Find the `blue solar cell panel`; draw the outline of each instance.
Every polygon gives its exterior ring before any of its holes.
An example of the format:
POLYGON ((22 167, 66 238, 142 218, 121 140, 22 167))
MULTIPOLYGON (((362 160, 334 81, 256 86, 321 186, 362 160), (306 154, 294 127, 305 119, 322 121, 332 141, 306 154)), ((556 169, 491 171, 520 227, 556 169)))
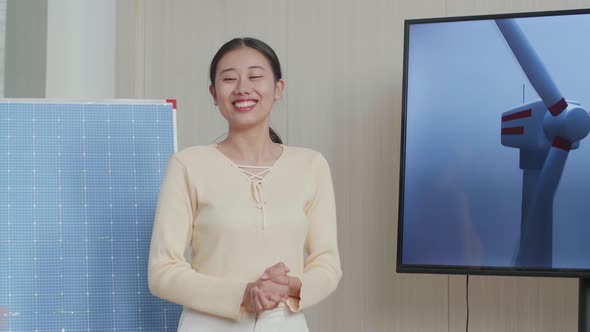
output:
POLYGON ((15 331, 175 331, 181 307, 151 296, 147 287, 147 261, 151 231, 159 187, 169 156, 173 153, 175 138, 171 105, 160 103, 123 104, 119 103, 70 103, 2 102, 0 106, 0 330, 15 331))

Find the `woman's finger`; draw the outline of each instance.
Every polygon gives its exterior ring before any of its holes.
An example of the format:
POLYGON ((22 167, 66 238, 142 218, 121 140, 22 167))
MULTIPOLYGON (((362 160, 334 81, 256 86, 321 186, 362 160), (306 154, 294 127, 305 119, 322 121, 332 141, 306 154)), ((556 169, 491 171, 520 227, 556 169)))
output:
POLYGON ((276 303, 277 303, 277 304, 285 301, 286 299, 287 298, 277 295, 271 295, 272 300, 276 303))
POLYGON ((280 262, 266 269, 260 278, 263 280, 269 280, 281 275, 285 275, 286 273, 290 272, 290 269, 282 262, 280 262))
POLYGON ((279 302, 272 300, 273 295, 265 295, 265 293, 261 291, 259 291, 259 299, 262 305, 264 310, 271 310, 277 307, 278 303, 279 302))
POLYGON ((269 280, 271 281, 278 284, 283 285, 289 286, 289 277, 286 275, 281 275, 276 277, 275 277, 269 280))
POLYGON ((288 286, 276 283, 272 282, 274 281, 268 280, 270 281, 262 281, 260 284, 259 288, 264 294, 275 295, 279 296, 280 297, 288 296, 289 290, 288 286))
POLYGON ((264 309, 260 300, 260 295, 261 293, 259 289, 258 288, 254 288, 253 291, 254 292, 253 296, 255 304, 256 311, 259 313, 264 311, 264 309))
POLYGON ((253 310, 256 314, 258 312, 257 299, 257 294, 255 288, 256 287, 254 287, 250 289, 250 303, 253 310))

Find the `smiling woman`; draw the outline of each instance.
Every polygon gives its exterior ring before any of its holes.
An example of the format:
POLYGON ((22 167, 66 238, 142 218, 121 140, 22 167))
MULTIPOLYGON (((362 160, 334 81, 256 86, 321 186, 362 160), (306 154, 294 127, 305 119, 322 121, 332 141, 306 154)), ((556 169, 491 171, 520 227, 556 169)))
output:
POLYGON ((148 271, 149 286, 152 294, 185 306, 179 324, 179 331, 256 332, 278 331, 289 332, 307 332, 308 328, 302 310, 321 301, 335 290, 341 277, 340 259, 337 244, 336 213, 332 179, 327 161, 320 153, 306 148, 286 146, 269 126, 272 109, 285 88, 278 59, 274 51, 264 42, 250 38, 236 38, 223 45, 212 60, 210 71, 210 93, 221 114, 228 121, 228 137, 218 144, 188 148, 173 155, 161 186, 152 238, 148 271), (189 247, 192 253, 190 264, 183 255, 189 247))

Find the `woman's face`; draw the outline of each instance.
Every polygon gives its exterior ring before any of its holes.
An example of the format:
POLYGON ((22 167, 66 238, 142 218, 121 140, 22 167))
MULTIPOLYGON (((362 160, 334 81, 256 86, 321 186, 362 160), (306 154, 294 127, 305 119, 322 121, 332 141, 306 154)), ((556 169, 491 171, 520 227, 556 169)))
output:
POLYGON ((255 49, 244 47, 226 53, 217 64, 214 86, 210 86, 210 91, 222 114, 228 122, 231 129, 244 129, 269 122, 271 109, 274 103, 281 95, 284 85, 283 80, 275 81, 271 65, 264 55, 255 49))

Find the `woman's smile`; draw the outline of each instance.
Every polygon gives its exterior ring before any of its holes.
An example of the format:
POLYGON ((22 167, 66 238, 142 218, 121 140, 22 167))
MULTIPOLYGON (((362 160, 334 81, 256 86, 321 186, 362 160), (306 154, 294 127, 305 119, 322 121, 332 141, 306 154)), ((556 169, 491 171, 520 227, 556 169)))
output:
POLYGON ((232 102, 232 104, 237 112, 247 112, 251 110, 255 107, 258 102, 256 99, 250 99, 252 98, 248 99, 238 99, 232 102))

